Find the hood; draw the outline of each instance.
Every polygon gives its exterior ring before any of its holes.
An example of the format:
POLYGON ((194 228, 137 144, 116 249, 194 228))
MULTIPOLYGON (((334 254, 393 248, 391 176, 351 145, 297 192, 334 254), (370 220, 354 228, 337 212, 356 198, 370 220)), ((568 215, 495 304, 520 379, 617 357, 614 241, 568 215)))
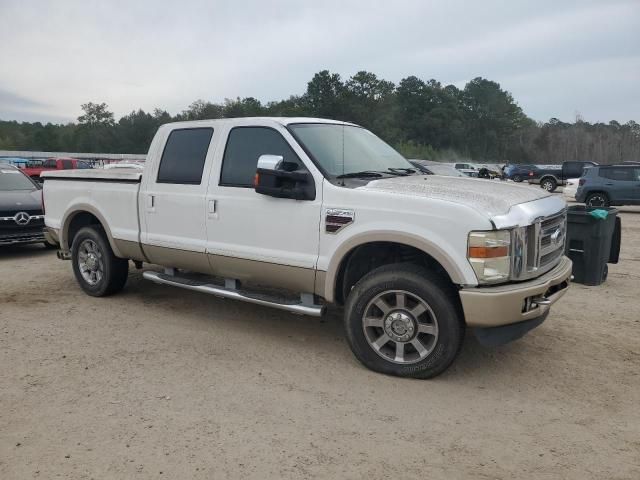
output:
POLYGON ((7 212, 12 212, 42 210, 41 191, 40 189, 35 188, 32 190, 0 191, 0 211, 7 212))
POLYGON ((370 182, 365 186, 357 188, 363 190, 386 192, 393 194, 434 199, 467 205, 490 216, 507 214, 512 206, 551 196, 552 195, 540 188, 533 188, 527 185, 517 185, 494 180, 439 176, 435 175, 424 176, 420 175, 386 178, 370 182))

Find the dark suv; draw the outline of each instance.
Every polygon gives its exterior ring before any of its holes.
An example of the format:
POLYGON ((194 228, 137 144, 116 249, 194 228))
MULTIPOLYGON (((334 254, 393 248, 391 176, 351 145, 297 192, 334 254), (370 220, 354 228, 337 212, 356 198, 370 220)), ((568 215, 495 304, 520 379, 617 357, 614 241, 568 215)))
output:
POLYGON ((30 243, 42 243, 49 247, 55 247, 47 243, 44 236, 44 215, 42 203, 42 192, 41 187, 19 169, 10 165, 0 164, 0 246, 30 243))
POLYGON ((640 205, 640 165, 612 165, 610 166, 599 166, 587 168, 579 181, 579 185, 576 194, 576 200, 591 206, 630 205, 640 205))

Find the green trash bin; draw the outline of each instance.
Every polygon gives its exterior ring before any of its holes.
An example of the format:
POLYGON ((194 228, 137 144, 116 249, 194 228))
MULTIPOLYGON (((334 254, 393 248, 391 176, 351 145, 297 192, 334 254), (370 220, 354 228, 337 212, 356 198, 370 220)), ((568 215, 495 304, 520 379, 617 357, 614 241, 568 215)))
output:
POLYGON ((610 207, 589 207, 578 205, 567 208, 567 234, 565 248, 565 253, 573 261, 573 281, 579 283, 592 286, 599 285, 606 280, 608 273, 608 263, 617 263, 620 249, 621 237, 621 219, 617 216, 618 210, 610 207), (593 212, 598 210, 602 212, 593 212))

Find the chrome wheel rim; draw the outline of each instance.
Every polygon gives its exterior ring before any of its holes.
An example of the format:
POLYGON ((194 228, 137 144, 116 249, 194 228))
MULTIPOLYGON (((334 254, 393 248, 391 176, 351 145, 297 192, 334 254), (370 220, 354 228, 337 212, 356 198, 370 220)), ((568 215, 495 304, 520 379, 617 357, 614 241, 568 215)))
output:
POLYGON ((104 275, 104 264, 101 251, 96 243, 93 240, 87 239, 80 244, 78 251, 78 264, 79 270, 85 282, 92 286, 97 285, 102 279, 104 275))
POLYGON ((545 189, 547 191, 551 191, 553 186, 552 182, 547 181, 543 183, 543 189, 545 189))
POLYGON ((605 200, 603 196, 598 194, 597 194, 589 198, 588 206, 596 207, 597 206, 604 206, 605 204, 605 200))
POLYGON ((403 290, 389 290, 376 295, 366 306, 363 316, 363 328, 366 340, 372 349, 380 356, 386 360, 397 364, 410 364, 419 362, 431 354, 437 343, 439 332, 437 319, 433 311, 426 301, 414 294, 403 290))

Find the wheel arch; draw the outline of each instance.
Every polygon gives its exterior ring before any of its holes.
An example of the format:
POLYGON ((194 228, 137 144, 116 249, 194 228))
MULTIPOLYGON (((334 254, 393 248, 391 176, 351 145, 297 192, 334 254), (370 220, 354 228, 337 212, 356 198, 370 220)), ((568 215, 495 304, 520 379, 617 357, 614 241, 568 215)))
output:
POLYGON ((115 255, 120 258, 121 254, 114 240, 107 222, 99 210, 90 204, 75 205, 65 216, 62 222, 60 232, 60 245, 62 250, 67 252, 71 249, 71 245, 74 237, 81 228, 90 225, 99 225, 104 231, 110 246, 115 255))
POLYGON ((396 232, 381 232, 373 235, 368 234, 361 238, 345 242, 336 251, 325 274, 324 279, 320 278, 319 293, 329 302, 343 303, 348 292, 357 281, 373 269, 383 265, 398 262, 415 262, 442 273, 452 285, 466 284, 464 273, 450 256, 439 247, 423 239, 407 234, 400 235, 396 232), (359 260, 365 260, 366 266, 358 266, 359 260))

